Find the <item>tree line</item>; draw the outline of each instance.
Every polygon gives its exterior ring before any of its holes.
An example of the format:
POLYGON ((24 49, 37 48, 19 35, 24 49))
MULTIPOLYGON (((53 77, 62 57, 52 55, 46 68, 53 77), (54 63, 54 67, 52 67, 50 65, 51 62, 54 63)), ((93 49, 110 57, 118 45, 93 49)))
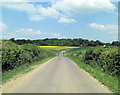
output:
POLYGON ((33 40, 27 39, 28 40, 23 39, 19 39, 15 40, 15 38, 13 38, 9 39, 9 40, 19 45, 28 44, 33 44, 41 46, 101 46, 105 45, 108 46, 112 45, 116 46, 120 46, 120 42, 116 41, 114 41, 111 43, 105 43, 98 41, 100 40, 92 41, 94 40, 88 41, 90 40, 80 38, 76 39, 62 39, 54 38, 48 39, 50 38, 42 39, 33 40))

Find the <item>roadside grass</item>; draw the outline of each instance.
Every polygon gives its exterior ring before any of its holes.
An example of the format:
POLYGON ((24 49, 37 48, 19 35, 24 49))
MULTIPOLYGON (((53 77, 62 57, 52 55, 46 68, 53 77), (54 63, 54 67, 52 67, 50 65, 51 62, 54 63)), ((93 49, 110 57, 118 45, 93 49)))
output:
POLYGON ((75 48, 79 48, 81 47, 71 46, 39 46, 40 48, 50 50, 62 50, 75 48))
POLYGON ((83 63, 84 62, 79 61, 81 60, 80 57, 75 57, 67 55, 66 57, 70 59, 75 63, 81 68, 88 72, 90 74, 104 85, 110 89, 113 93, 118 93, 118 78, 117 77, 113 77, 105 73, 98 68, 94 68, 88 65, 83 63))
POLYGON ((40 61, 35 62, 30 65, 32 66, 39 65, 48 61, 51 60, 51 59, 57 57, 55 56, 56 57, 51 57, 43 59, 40 61))
MULTIPOLYGON (((75 47, 61 46, 40 46, 41 49, 48 51, 50 50, 51 51, 55 51, 56 53, 57 54, 53 57, 48 57, 44 58, 39 61, 34 62, 27 64, 29 63, 26 63, 12 70, 6 71, 3 73, 2 74, 2 84, 8 81, 13 78, 15 78, 20 74, 24 74, 34 69, 33 66, 38 65, 39 65, 46 62, 51 59, 57 56, 59 56, 60 51, 65 49, 72 48, 77 48, 79 47, 75 47)), ((19 47, 21 47, 20 45, 19 47)))
MULTIPOLYGON (((2 84, 4 84, 6 82, 12 79, 12 78, 16 79, 18 74, 19 75, 19 74, 25 74, 25 73, 28 73, 30 71, 34 69, 32 66, 39 65, 44 63, 55 57, 49 57, 49 58, 45 58, 39 61, 38 61, 31 63, 31 65, 28 64, 25 64, 18 67, 19 67, 12 70, 9 70, 8 72, 4 72, 4 73, 2 73, 2 84)), ((56 56, 55 56, 56 57, 56 56)))

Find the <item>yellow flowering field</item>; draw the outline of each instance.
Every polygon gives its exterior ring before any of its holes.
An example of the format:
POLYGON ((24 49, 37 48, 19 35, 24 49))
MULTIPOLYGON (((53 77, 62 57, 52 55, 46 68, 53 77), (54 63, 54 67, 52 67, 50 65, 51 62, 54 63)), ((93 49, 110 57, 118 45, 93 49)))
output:
POLYGON ((69 46, 38 46, 41 48, 49 50, 61 50, 74 48, 79 48, 81 47, 69 46))

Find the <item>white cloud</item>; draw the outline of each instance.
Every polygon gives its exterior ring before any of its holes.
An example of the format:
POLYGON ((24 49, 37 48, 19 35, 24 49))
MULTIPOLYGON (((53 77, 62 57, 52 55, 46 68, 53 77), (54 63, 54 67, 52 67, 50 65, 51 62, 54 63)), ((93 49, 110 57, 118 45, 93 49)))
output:
POLYGON ((7 3, 4 2, 9 0, 3 0, 1 1, 5 3, 2 4, 2 6, 13 9, 20 11, 25 11, 29 16, 30 20, 38 21, 41 20, 46 19, 44 18, 49 17, 57 19, 60 17, 62 17, 64 15, 68 17, 69 17, 74 14, 85 14, 98 12, 102 11, 111 12, 116 8, 109 0, 88 0, 90 1, 86 0, 58 0, 54 2, 50 2, 52 3, 51 7, 46 7, 46 8, 41 5, 40 4, 36 6, 33 4, 28 2, 28 0, 11 0, 15 2, 16 3, 11 2, 7 3), (23 3, 20 3, 21 2, 23 3))
POLYGON ((34 2, 54 2, 54 0, 0 0, 1 3, 1 1, 4 2, 28 2, 28 1, 33 3, 34 2))
POLYGON ((44 8, 40 5, 36 7, 38 8, 38 13, 39 13, 43 16, 48 16, 53 18, 57 18, 59 16, 59 12, 55 10, 57 9, 50 7, 44 8))
POLYGON ((97 29, 101 29, 104 30, 106 28, 105 25, 100 25, 95 23, 91 23, 93 24, 90 24, 90 26, 97 29))
POLYGON ((15 38, 17 36, 13 33, 6 33, 2 35, 2 38, 15 38))
POLYGON ((14 9, 20 11, 24 11, 32 13, 33 12, 37 11, 35 6, 32 4, 27 3, 23 2, 16 2, 12 3, 14 2, 11 2, 7 3, 2 3, 2 6, 5 7, 12 9, 14 9))
POLYGON ((19 37, 22 36, 20 37, 25 37, 25 38, 30 36, 33 37, 38 37, 42 36, 47 37, 58 37, 58 38, 63 36, 59 33, 50 33, 42 32, 39 30, 36 31, 30 28, 26 29, 22 28, 17 30, 16 31, 16 35, 19 35, 19 37))
POLYGON ((72 23, 77 21, 73 19, 68 19, 61 17, 58 22, 63 23, 72 23))
POLYGON ((93 23, 89 25, 91 26, 90 27, 101 30, 106 31, 108 31, 110 33, 118 33, 118 25, 110 24, 105 25, 93 23))
POLYGON ((30 16, 30 20, 37 21, 45 19, 47 17, 49 17, 57 19, 59 15, 60 15, 58 11, 55 11, 57 10, 51 7, 49 7, 45 8, 40 5, 39 5, 35 8, 37 9, 33 11, 35 12, 29 13, 31 12, 28 12, 30 16))
POLYGON ((103 11, 111 12, 112 11, 116 8, 115 7, 109 0, 61 0, 63 1, 59 0, 52 6, 59 10, 61 10, 65 13, 81 13, 79 14, 93 13, 103 11))
POLYGON ((27 13, 31 21, 32 20, 37 21, 42 20, 47 17, 56 18, 58 18, 59 14, 58 10, 57 12, 55 8, 49 7, 46 8, 42 7, 42 5, 35 6, 35 5, 28 3, 24 2, 20 3, 16 2, 15 3, 11 2, 9 3, 3 3, 2 6, 5 7, 16 10, 21 11, 23 11, 27 13))
POLYGON ((2 2, 27 2, 27 0, 0 0, 2 2))
POLYGON ((2 23, 1 21, 0 24, 0 32, 2 32, 7 29, 7 25, 2 23))
POLYGON ((24 35, 29 35, 34 36, 39 35, 43 35, 45 33, 43 33, 39 30, 37 31, 33 31, 35 30, 28 28, 30 29, 26 29, 22 28, 16 31, 16 32, 21 34, 24 35))
POLYGON ((53 37, 61 37, 61 34, 57 33, 52 34, 53 37))
POLYGON ((44 18, 39 15, 30 15, 30 20, 35 21, 43 20, 44 18))

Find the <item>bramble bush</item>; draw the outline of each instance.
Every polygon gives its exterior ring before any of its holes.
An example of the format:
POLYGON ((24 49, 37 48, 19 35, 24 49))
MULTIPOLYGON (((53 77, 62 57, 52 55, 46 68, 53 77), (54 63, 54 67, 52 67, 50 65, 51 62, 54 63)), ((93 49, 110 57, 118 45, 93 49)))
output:
POLYGON ((120 55, 118 53, 118 47, 116 46, 110 46, 105 48, 101 46, 97 46, 99 47, 86 47, 88 48, 84 47, 83 48, 76 50, 78 49, 76 49, 69 51, 67 51, 69 52, 65 54, 67 54, 74 57, 79 57, 82 62, 89 65, 94 68, 98 68, 102 70, 104 72, 112 76, 118 76, 120 75, 119 70, 120 72, 120 64, 119 59, 120 61, 120 55))
POLYGON ((48 50, 44 50, 35 45, 31 44, 17 45, 14 43, 10 41, 2 41, 2 72, 8 71, 18 67, 24 64, 26 64, 26 66, 29 66, 32 62, 41 60, 41 59, 54 56, 56 55, 56 52, 54 51, 49 50, 48 52, 48 50))
POLYGON ((109 47, 109 49, 107 48, 108 49, 101 47, 96 47, 92 50, 90 50, 86 51, 86 52, 83 59, 84 60, 86 64, 88 64, 93 67, 101 67, 99 68, 108 74, 112 76, 118 76, 119 74, 120 68, 120 64, 119 60, 120 56, 118 53, 118 48, 116 47, 109 47))

